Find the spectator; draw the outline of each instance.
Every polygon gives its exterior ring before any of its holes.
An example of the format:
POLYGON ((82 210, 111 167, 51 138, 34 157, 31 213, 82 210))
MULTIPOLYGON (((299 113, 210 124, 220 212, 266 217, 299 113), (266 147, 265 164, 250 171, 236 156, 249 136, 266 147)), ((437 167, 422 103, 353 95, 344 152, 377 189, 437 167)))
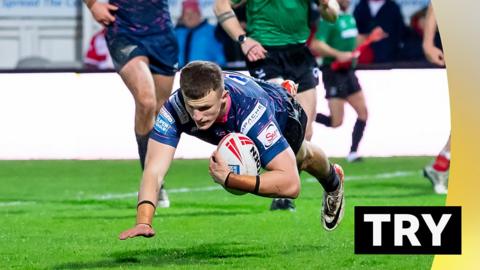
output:
POLYGON ((182 4, 182 14, 176 27, 175 28, 175 32, 179 46, 179 65, 184 66, 189 62, 195 60, 204 60, 214 62, 221 66, 224 66, 226 62, 223 53, 223 46, 215 37, 215 27, 208 23, 206 19, 202 18, 198 0, 185 0, 182 4))
POLYGON ((84 65, 86 69, 91 70, 96 70, 113 69, 113 63, 110 55, 108 49, 106 41, 105 36, 106 29, 104 28, 94 34, 90 41, 88 50, 84 60, 84 65))
POLYGON ((405 32, 405 26, 399 5, 391 0, 361 0, 355 8, 354 11, 354 16, 356 20, 360 39, 365 39, 375 27, 380 26, 388 35, 388 37, 380 41, 370 45, 371 50, 370 53, 362 53, 359 60, 360 63, 381 63, 397 61, 401 48, 403 36, 405 32))
POLYGON ((422 39, 423 37, 423 36, 425 28, 426 15, 428 7, 424 7, 413 14, 410 19, 410 26, 414 32, 418 34, 422 39))
POLYGON ((424 30, 426 12, 428 7, 426 7, 419 10, 412 15, 410 21, 410 25, 406 29, 403 40, 403 46, 401 52, 400 59, 403 61, 426 61, 423 51, 422 46, 422 42, 424 30))

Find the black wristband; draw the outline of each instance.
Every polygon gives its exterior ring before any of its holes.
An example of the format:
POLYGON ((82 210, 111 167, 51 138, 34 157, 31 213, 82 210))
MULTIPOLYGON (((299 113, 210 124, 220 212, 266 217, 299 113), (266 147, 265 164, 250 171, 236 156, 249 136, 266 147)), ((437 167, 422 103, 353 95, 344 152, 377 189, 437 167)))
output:
POLYGON ((140 202, 137 204, 137 210, 139 206, 143 204, 148 204, 152 205, 156 210, 156 207, 154 203, 148 200, 144 200, 140 202))
POLYGON ((260 185, 260 176, 258 175, 256 175, 256 182, 255 187, 253 193, 254 194, 258 194, 260 185))
POLYGON ((224 182, 224 187, 228 187, 228 185, 229 177, 232 172, 229 172, 224 182))

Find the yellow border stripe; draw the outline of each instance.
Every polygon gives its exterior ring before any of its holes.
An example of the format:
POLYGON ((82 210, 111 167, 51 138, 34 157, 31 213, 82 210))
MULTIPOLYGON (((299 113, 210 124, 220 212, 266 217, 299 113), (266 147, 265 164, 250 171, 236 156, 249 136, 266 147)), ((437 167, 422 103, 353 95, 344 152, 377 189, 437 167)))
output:
POLYGON ((447 68, 450 95, 452 130, 452 159, 447 200, 447 205, 462 205, 462 255, 436 255, 431 269, 480 269, 478 261, 480 257, 480 161, 480 84, 480 71, 478 65, 480 58, 480 0, 432 0, 442 38, 447 68))

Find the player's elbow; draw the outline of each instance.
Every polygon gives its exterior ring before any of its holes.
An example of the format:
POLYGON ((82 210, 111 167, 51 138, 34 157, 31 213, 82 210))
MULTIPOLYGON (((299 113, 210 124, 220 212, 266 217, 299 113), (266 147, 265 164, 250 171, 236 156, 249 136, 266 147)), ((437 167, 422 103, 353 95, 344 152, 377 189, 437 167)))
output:
POLYGON ((217 16, 221 14, 229 11, 232 10, 230 4, 231 3, 227 0, 216 0, 213 9, 215 15, 217 16))
POLYGON ((289 176, 289 178, 285 185, 281 195, 280 197, 289 198, 294 199, 298 197, 300 192, 301 187, 300 186, 300 178, 298 174, 294 174, 294 175, 289 176))

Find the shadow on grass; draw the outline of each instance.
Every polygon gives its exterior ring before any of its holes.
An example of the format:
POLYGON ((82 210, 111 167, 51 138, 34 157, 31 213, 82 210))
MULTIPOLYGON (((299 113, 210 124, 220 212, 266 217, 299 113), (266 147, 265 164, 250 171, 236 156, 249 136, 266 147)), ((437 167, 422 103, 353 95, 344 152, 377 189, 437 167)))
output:
POLYGON ((178 265, 196 267, 200 265, 208 266, 207 265, 228 264, 230 260, 250 258, 264 258, 272 255, 270 251, 256 247, 241 243, 229 243, 222 242, 218 243, 203 244, 182 248, 174 247, 170 248, 142 249, 107 254, 107 258, 101 260, 88 262, 72 262, 54 266, 53 269, 80 269, 103 268, 128 267, 129 266, 146 267, 150 266, 159 267, 170 265, 178 265))
MULTIPOLYGON (((220 216, 250 215, 260 213, 265 211, 234 210, 216 210, 200 211, 188 211, 172 213, 165 212, 157 213, 157 216, 163 218, 172 218, 195 217, 220 216)), ((80 220, 97 220, 95 219, 104 220, 115 220, 130 219, 134 220, 136 216, 134 213, 130 215, 112 215, 108 216, 104 215, 88 215, 66 216, 57 216, 52 219, 59 219, 63 220, 67 219, 80 220)))

